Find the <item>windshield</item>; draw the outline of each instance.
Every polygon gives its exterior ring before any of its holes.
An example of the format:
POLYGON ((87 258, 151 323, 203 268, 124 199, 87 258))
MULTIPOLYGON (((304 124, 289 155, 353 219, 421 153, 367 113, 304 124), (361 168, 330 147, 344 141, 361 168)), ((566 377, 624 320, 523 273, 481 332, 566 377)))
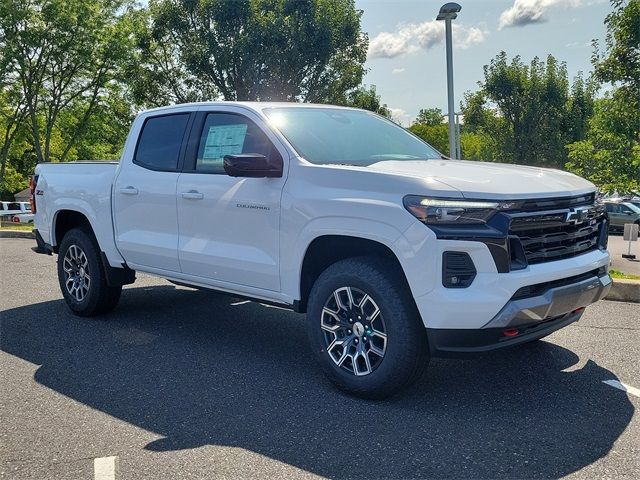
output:
POLYGON ((628 202, 630 203, 625 203, 626 206, 634 212, 638 214, 640 214, 640 207, 638 206, 633 202, 628 202))
POLYGON ((340 164, 366 166, 385 160, 420 160, 441 158, 441 154, 432 147, 396 124, 372 112, 334 108, 302 107, 265 108, 265 113, 274 127, 281 132, 304 159, 314 164, 340 164))

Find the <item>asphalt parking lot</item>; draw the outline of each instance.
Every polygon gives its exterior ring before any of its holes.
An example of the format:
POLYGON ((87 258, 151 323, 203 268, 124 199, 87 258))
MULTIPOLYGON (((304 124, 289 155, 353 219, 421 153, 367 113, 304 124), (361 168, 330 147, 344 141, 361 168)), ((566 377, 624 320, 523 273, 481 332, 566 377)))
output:
POLYGON ((0 356, 0 477, 13 479, 93 479, 96 458, 117 457, 117 479, 240 478, 558 478, 640 478, 640 391, 625 392, 602 382, 612 379, 640 389, 640 305, 603 301, 589 308, 581 321, 535 344, 465 360, 433 360, 425 376, 406 393, 381 403, 350 398, 332 389, 310 357, 301 315, 219 294, 176 287, 166 281, 140 275, 136 283, 126 288, 117 310, 101 319, 84 319, 72 316, 63 303, 55 275, 55 258, 31 253, 32 240, 0 239, 1 298, 0 356))
POLYGON ((640 275, 640 241, 631 242, 631 254, 636 255, 636 259, 627 259, 622 257, 622 254, 628 254, 629 250, 629 242, 624 240, 622 234, 616 233, 610 233, 608 243, 608 247, 611 257, 611 268, 629 274, 640 275))

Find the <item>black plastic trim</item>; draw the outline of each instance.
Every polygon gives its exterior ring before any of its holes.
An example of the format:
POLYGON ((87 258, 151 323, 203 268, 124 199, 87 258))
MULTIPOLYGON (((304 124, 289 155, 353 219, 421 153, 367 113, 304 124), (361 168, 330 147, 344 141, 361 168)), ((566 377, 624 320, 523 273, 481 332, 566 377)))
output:
POLYGON ((514 337, 507 337, 503 335, 504 330, 510 328, 464 329, 439 329, 427 328, 427 332, 431 356, 437 357, 463 357, 471 355, 514 346, 544 337, 576 321, 582 316, 583 310, 572 312, 540 322, 534 322, 524 325, 518 325, 519 334, 514 337))
POLYGON ((573 284, 592 278, 598 278, 607 274, 606 272, 602 273, 600 269, 594 269, 594 270, 577 275, 565 278, 526 286, 522 287, 516 291, 510 300, 515 300, 543 295, 551 289, 573 284))
POLYGON ((442 257, 442 283, 445 288, 468 288, 473 282, 477 274, 477 271, 471 258, 467 252, 449 251, 444 251, 442 257), (460 277, 460 283, 455 284, 450 280, 454 277, 460 277))
POLYGON ((41 254, 52 255, 53 251, 53 247, 49 244, 44 241, 41 235, 37 229, 33 229, 32 231, 35 237, 36 242, 38 246, 32 247, 32 251, 36 253, 41 254))
POLYGON ((108 286, 120 286, 134 283, 136 278, 135 275, 136 272, 125 265, 121 268, 112 267, 109 263, 105 253, 101 251, 100 256, 104 270, 108 286))

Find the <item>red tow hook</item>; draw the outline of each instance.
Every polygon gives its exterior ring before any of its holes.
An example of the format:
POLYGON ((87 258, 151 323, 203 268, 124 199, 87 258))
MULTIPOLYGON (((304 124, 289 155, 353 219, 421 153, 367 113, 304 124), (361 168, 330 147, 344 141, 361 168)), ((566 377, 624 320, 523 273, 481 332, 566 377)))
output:
POLYGON ((512 329, 507 329, 503 331, 503 335, 506 337, 514 337, 518 335, 519 334, 519 330, 515 328, 510 328, 512 329))

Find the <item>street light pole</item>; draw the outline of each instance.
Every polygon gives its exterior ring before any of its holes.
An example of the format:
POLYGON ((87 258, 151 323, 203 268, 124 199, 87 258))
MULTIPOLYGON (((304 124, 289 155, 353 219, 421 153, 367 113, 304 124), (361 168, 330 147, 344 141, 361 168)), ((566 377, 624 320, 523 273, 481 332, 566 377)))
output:
POLYGON ((457 19, 457 14, 462 9, 459 4, 451 2, 442 6, 436 20, 445 20, 445 29, 446 51, 447 73, 448 112, 449 132, 449 145, 451 158, 457 158, 456 137, 456 128, 454 116, 455 112, 453 70, 452 33, 452 20, 457 19))

